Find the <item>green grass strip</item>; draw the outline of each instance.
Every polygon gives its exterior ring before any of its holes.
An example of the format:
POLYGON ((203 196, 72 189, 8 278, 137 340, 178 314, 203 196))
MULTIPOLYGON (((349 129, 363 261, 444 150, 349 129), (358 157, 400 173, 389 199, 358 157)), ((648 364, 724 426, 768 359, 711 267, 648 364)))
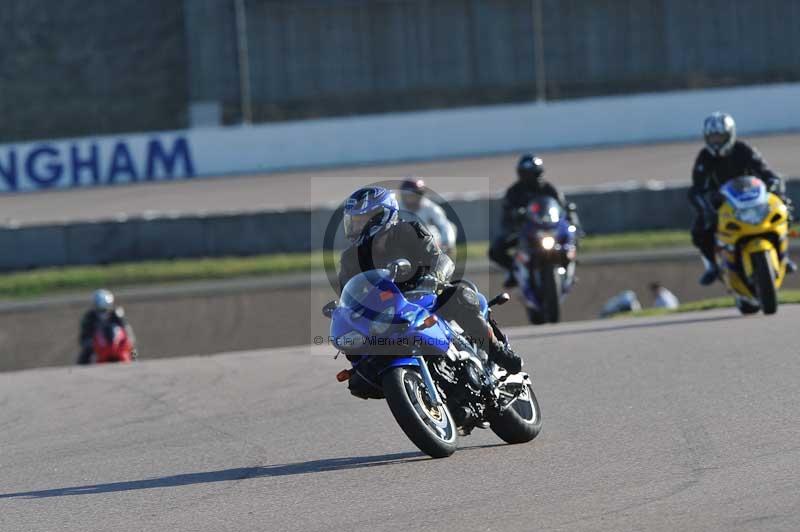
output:
MULTIPOLYGON (((198 259, 186 259, 115 264, 103 266, 82 266, 41 269, 0 275, 0 298, 28 298, 56 293, 104 287, 113 288, 141 285, 276 275, 307 272, 322 269, 322 252, 264 255, 260 256, 198 259)), ((641 250, 690 245, 688 231, 656 231, 608 235, 586 236, 581 243, 581 252, 593 252, 631 250, 641 250)), ((471 259, 481 259, 486 257, 488 242, 476 242, 466 246, 467 257, 471 259)))
MULTIPOLYGON (((665 315, 669 314, 710 310, 735 307, 733 295, 721 297, 701 300, 681 304, 678 309, 672 310, 656 308, 650 308, 635 312, 619 314, 620 317, 627 316, 644 317, 665 315)), ((778 293, 779 304, 800 304, 800 290, 785 290, 778 293)))

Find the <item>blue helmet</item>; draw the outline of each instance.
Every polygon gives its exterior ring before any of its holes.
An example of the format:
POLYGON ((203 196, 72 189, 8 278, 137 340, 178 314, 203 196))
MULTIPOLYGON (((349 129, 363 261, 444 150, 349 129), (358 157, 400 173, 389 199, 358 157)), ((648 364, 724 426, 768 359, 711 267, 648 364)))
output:
POLYGON ((360 188, 350 195, 345 202, 344 209, 344 224, 345 236, 353 242, 364 236, 372 236, 385 227, 396 223, 398 219, 398 203, 393 192, 383 187, 374 186, 360 188))

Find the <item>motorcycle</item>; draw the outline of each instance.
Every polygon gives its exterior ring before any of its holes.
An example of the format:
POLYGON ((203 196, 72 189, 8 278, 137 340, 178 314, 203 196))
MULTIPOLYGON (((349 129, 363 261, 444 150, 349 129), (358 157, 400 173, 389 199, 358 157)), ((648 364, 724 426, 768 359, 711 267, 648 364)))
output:
POLYGON ((775 314, 778 306, 777 292, 783 282, 787 272, 789 221, 790 217, 787 206, 779 196, 768 191, 764 182, 756 177, 746 176, 728 181, 720 190, 716 241, 717 261, 723 282, 736 299, 736 305, 742 314, 751 314, 762 310, 766 314, 775 314))
MULTIPOLYGON (((474 428, 491 429, 508 444, 523 443, 533 440, 541 430, 542 418, 530 376, 525 373, 510 375, 488 359, 486 352, 476 343, 467 338, 456 322, 443 320, 435 312, 436 294, 421 290, 402 293, 395 282, 398 275, 404 278, 412 271, 409 261, 403 259, 390 263, 387 268, 367 271, 352 278, 344 287, 340 299, 325 306, 322 313, 331 319, 331 342, 351 361, 351 368, 341 371, 336 379, 347 383, 352 395, 361 398, 385 399, 395 420, 410 440, 423 452, 434 458, 448 457, 456 450, 458 437, 468 435, 474 428)), ((501 294, 489 302, 479 294, 482 313, 492 325, 498 338, 507 341, 490 317, 491 307, 509 301, 508 294, 501 294)))
POLYGON ((561 304, 564 298, 571 290, 575 281, 575 264, 577 253, 577 228, 569 220, 564 209, 553 197, 543 197, 532 200, 527 207, 517 212, 521 228, 518 235, 517 249, 514 258, 513 272, 524 298, 529 320, 532 324, 555 323, 561 320, 561 304))
POLYGON ((114 362, 128 363, 132 362, 135 358, 133 346, 124 328, 116 324, 108 324, 98 328, 93 338, 93 349, 95 357, 95 363, 116 363, 114 362))

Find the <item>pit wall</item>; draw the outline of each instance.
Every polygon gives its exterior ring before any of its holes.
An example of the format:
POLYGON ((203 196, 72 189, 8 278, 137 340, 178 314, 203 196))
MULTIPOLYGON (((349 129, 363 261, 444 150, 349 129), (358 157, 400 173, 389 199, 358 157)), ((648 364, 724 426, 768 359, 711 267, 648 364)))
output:
POLYGON ((702 118, 717 108, 734 114, 743 135, 796 129, 800 123, 800 83, 601 97, 551 102, 514 104, 275 123, 253 126, 209 127, 159 133, 78 138, 0 145, 0 193, 26 192, 49 189, 75 188, 284 170, 471 156, 530 149, 542 150, 674 140, 695 137, 702 118))

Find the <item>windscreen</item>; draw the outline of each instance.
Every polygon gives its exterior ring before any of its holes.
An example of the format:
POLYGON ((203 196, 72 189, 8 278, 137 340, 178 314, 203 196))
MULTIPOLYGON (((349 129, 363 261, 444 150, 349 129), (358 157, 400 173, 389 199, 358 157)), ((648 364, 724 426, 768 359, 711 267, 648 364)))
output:
POLYGON ((389 276, 389 271, 385 269, 378 269, 361 273, 355 276, 348 281, 343 289, 340 300, 340 305, 348 308, 357 308, 363 306, 369 306, 369 301, 375 297, 373 293, 378 287, 379 284, 383 285, 382 281, 386 281, 391 282, 389 276))
POLYGON ((535 199, 528 204, 528 215, 529 219, 538 225, 555 225, 564 217, 564 213, 563 209, 555 199, 551 197, 543 197, 535 199))

